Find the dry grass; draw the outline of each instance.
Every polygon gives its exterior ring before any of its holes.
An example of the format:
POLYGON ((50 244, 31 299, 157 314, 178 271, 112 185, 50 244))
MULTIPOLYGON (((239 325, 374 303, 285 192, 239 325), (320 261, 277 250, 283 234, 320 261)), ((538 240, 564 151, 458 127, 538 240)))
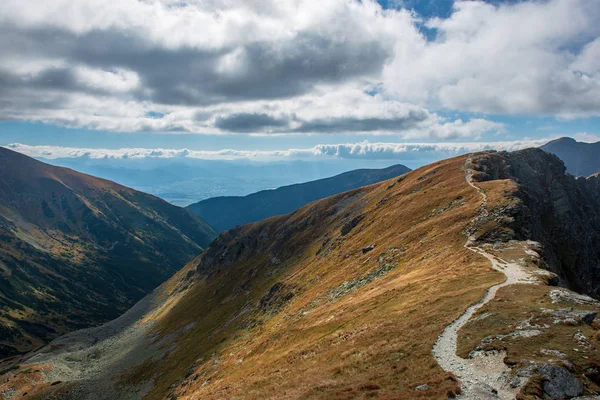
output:
MULTIPOLYGON (((464 181, 464 156, 434 164, 393 180, 313 203, 293 214, 246 226, 227 248, 236 249, 236 242, 265 236, 269 238, 229 265, 221 265, 210 278, 196 282, 180 300, 155 315, 157 337, 179 332, 175 349, 155 366, 144 366, 140 380, 156 374, 155 386, 146 398, 158 399, 174 391, 168 388, 175 383, 177 398, 243 398, 247 399, 284 398, 340 399, 359 398, 443 398, 459 392, 455 378, 439 368, 431 353, 432 346, 445 326, 456 318, 490 286, 502 280, 502 275, 492 270, 485 259, 464 248, 464 229, 477 212, 481 197, 464 181), (276 312, 267 312, 259 307, 260 301, 278 281, 294 296, 276 312), (387 262, 398 263, 390 272, 343 296, 333 296, 344 282, 358 281, 387 262), (346 236, 341 236, 341 226, 359 214, 364 217, 346 236), (427 383, 430 390, 416 392, 415 387, 427 383), (362 248, 375 244, 374 250, 363 253, 362 248)), ((164 286, 169 291, 173 291, 201 259, 197 260, 164 286)), ((128 381, 140 373, 128 370, 128 381)))
POLYGON ((62 384, 58 384, 44 381, 44 372, 51 368, 47 365, 40 364, 22 369, 17 368, 5 374, 0 376, 0 393, 5 390, 12 390, 17 392, 19 398, 28 399, 56 399, 62 393, 69 388, 62 384))

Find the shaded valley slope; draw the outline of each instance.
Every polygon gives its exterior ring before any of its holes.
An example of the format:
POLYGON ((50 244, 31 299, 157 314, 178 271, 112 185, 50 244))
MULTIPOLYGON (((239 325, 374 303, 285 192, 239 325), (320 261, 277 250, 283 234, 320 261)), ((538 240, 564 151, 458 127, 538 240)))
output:
MULTIPOLYGON (((10 398, 119 399, 388 399, 506 398, 506 393, 520 399, 566 398, 600 392, 598 301, 555 284, 578 286, 565 270, 582 279, 596 268, 593 250, 599 243, 580 241, 579 253, 587 254, 587 268, 555 246, 562 234, 558 225, 570 213, 573 217, 569 232, 597 229, 579 217, 581 210, 594 214, 596 180, 581 182, 567 175, 556 157, 537 149, 513 153, 487 152, 440 161, 395 178, 311 203, 294 212, 223 232, 205 251, 120 318, 101 327, 67 334, 39 351, 31 353, 0 377, 0 392, 10 398), (485 391, 485 397, 472 397, 475 389, 485 391), (463 373, 474 370, 475 378, 463 373), (479 307, 465 312, 474 303, 479 307)), ((580 288, 594 295, 594 286, 580 288)))
POLYGON ((410 169, 402 165, 395 165, 384 169, 364 169, 354 170, 331 177, 305 183, 285 186, 272 190, 265 190, 245 196, 230 196, 210 198, 188 206, 187 208, 203 218, 218 230, 223 231, 237 226, 259 221, 273 216, 282 215, 293 211, 313 201, 367 185, 383 181, 410 171, 410 169))
POLYGON ((69 169, 51 166, 10 150, 0 147, 0 358, 36 348, 60 334, 113 319, 169 277, 210 243, 216 234, 208 224, 188 211, 171 205, 160 199, 105 180, 82 174, 69 169))

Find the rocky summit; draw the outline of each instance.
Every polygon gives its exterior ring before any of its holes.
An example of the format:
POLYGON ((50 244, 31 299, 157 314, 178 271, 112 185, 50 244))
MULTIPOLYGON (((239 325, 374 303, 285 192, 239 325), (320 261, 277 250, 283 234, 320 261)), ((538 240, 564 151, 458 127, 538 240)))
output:
POLYGON ((6 398, 119 399, 361 399, 372 398, 407 399, 557 399, 591 396, 600 391, 600 332, 598 292, 598 178, 577 179, 565 174, 565 167, 556 157, 537 149, 514 152, 484 152, 441 161, 391 179, 311 203, 294 212, 223 232, 206 250, 121 317, 105 325, 65 335, 14 363, 0 378, 0 391, 6 398))
MULTIPOLYGON (((511 229, 509 237, 521 240, 534 240, 541 243, 544 261, 549 269, 557 274, 561 285, 595 297, 600 298, 600 208, 600 179, 598 175, 576 178, 566 172, 566 168, 558 157, 545 154, 535 148, 511 153, 494 153, 477 158, 477 178, 483 181, 509 179, 517 182, 519 190, 516 195, 519 200, 518 206, 511 205, 509 209, 500 211, 505 215, 509 215, 513 219, 508 225, 511 229)), ((508 235, 505 230, 496 234, 508 235)))

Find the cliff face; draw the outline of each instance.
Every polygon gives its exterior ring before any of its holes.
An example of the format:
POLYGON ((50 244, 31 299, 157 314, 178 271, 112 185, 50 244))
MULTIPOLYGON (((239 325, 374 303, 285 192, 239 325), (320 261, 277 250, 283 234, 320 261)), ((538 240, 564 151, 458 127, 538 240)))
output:
POLYGON ((563 162, 557 157, 538 149, 528 149, 521 151, 509 153, 504 152, 483 154, 475 161, 480 172, 476 178, 482 181, 504 179, 512 179, 518 183, 518 191, 513 194, 520 201, 508 211, 511 221, 512 234, 517 240, 530 239, 541 243, 543 247, 542 255, 549 268, 558 275, 561 284, 580 292, 600 298, 600 176, 596 175, 586 178, 575 178, 567 173, 563 162))

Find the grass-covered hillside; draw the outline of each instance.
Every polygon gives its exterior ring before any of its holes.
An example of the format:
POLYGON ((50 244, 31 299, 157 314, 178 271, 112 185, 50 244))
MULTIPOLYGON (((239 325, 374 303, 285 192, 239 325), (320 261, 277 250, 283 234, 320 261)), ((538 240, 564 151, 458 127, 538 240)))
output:
POLYGON ((210 243, 215 236, 214 230, 200 218, 185 210, 171 205, 160 199, 105 180, 86 175, 64 168, 54 167, 0 147, 0 358, 31 350, 68 331, 101 323, 116 317, 138 300, 169 277, 210 243))

